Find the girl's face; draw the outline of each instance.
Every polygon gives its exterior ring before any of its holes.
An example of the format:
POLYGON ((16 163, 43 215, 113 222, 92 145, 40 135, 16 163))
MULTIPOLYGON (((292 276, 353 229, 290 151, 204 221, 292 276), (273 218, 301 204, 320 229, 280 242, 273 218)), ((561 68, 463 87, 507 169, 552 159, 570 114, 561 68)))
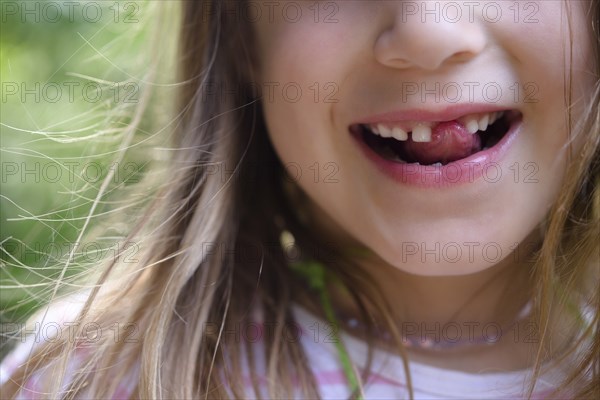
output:
MULTIPOLYGON (((315 204, 324 228, 337 233, 336 241, 347 236, 369 247, 384 261, 404 271, 422 275, 457 275, 481 271, 507 258, 541 222, 560 191, 568 154, 567 107, 565 97, 569 60, 572 53, 574 124, 595 81, 587 2, 539 1, 414 2, 406 1, 270 2, 255 3, 239 16, 254 17, 261 11, 256 27, 260 65, 258 69, 265 118, 272 143, 288 171, 315 204)), ((580 139, 573 138, 572 149, 576 154, 580 139)))

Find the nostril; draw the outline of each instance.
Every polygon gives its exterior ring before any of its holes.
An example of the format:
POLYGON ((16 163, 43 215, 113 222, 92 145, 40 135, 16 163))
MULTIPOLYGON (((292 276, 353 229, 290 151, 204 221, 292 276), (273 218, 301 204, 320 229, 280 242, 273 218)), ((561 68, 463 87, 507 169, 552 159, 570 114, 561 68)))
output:
POLYGON ((392 58, 387 60, 387 64, 390 66, 397 68, 407 68, 412 66, 412 63, 408 60, 403 58, 395 57, 397 58, 392 58))
POLYGON ((451 61, 458 62, 462 62, 466 61, 470 59, 475 55, 473 52, 467 51, 462 51, 456 53, 452 55, 451 60, 451 61))
POLYGON ((472 55, 472 53, 468 51, 460 51, 462 52, 458 52, 453 55, 454 58, 467 57, 473 56, 472 55))

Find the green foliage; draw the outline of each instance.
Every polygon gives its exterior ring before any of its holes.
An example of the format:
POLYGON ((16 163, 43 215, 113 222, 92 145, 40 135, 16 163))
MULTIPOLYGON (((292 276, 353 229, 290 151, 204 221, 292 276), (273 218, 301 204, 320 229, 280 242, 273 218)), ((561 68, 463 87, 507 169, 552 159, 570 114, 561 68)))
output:
POLYGON ((88 248, 84 254, 76 242, 88 214, 92 214, 91 225, 103 219, 106 212, 119 206, 114 200, 126 185, 138 181, 150 160, 149 154, 138 146, 149 134, 149 123, 143 123, 136 132, 132 147, 123 160, 117 158, 117 150, 122 143, 125 130, 141 100, 149 64, 147 47, 156 17, 156 1, 76 1, 3 1, 0 29, 0 75, 2 83, 0 120, 1 150, 0 245, 0 322, 19 320, 31 312, 51 292, 39 283, 51 283, 60 276, 63 267, 72 250, 78 255, 65 273, 70 277, 92 263, 95 249, 88 248), (106 176, 110 176, 110 185, 92 213, 91 207, 106 176))

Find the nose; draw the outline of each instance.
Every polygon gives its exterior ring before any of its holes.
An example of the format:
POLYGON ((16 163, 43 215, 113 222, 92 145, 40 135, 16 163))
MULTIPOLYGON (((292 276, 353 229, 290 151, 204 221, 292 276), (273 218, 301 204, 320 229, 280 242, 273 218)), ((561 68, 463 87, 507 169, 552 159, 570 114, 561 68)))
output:
POLYGON ((393 26, 383 31, 377 39, 375 44, 374 53, 378 62, 388 67, 405 69, 412 68, 419 68, 427 70, 435 70, 446 64, 465 62, 477 56, 487 45, 486 34, 480 21, 476 19, 470 20, 468 10, 460 9, 459 3, 453 2, 433 1, 435 2, 401 2, 396 7, 393 26), (451 8, 448 3, 453 3, 451 8))

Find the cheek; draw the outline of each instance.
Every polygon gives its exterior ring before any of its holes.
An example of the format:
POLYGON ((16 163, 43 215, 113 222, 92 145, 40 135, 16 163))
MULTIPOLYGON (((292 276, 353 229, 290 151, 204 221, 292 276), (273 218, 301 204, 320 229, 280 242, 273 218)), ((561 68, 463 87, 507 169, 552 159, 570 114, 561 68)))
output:
POLYGON ((277 14, 275 20, 269 23, 266 19, 255 27, 260 65, 258 73, 258 84, 269 98, 265 98, 268 106, 282 102, 281 107, 293 108, 297 105, 311 105, 321 109, 330 107, 342 99, 340 91, 346 79, 372 57, 373 45, 376 39, 378 30, 375 18, 371 24, 369 17, 375 17, 381 12, 379 8, 357 2, 329 2, 325 5, 308 2, 291 2, 299 6, 301 18, 297 21, 291 21, 277 14), (301 90, 300 96, 295 96, 294 87, 301 90), (335 8, 330 8, 335 3, 335 8))
POLYGON ((258 85, 262 92, 262 101, 264 116, 272 143, 284 164, 290 166, 289 171, 304 188, 330 174, 340 165, 340 141, 348 141, 346 127, 336 123, 337 108, 342 104, 344 96, 341 89, 346 78, 356 68, 364 50, 370 48, 366 31, 373 30, 369 24, 359 23, 359 15, 354 8, 346 6, 339 9, 336 15, 337 23, 315 23, 309 4, 302 8, 303 19, 293 24, 280 18, 272 24, 264 24, 258 28, 259 50, 261 62, 258 85), (349 37, 358 39, 349 42, 349 37))
MULTIPOLYGON (((520 102, 524 108, 530 134, 523 138, 532 170, 536 169, 537 179, 551 188, 560 184, 565 165, 567 151, 569 150, 568 115, 566 107, 565 94, 569 92, 569 83, 573 104, 572 113, 575 123, 582 107, 587 103, 591 88, 595 83, 595 70, 588 18, 586 14, 586 2, 570 2, 555 1, 540 3, 530 10, 532 23, 523 23, 510 25, 500 24, 491 27, 493 35, 512 61, 520 81, 520 86, 511 92, 515 102, 520 102)), ((578 140, 574 140, 572 150, 576 150, 580 144, 578 140)))
POLYGON ((299 79, 310 80, 339 79, 339 75, 332 73, 341 69, 352 50, 346 39, 354 36, 357 32, 350 29, 348 24, 336 23, 332 24, 316 23, 310 18, 305 7, 302 13, 303 17, 298 22, 291 22, 280 17, 269 23, 265 21, 256 26, 259 56, 261 63, 259 75, 262 82, 279 82, 283 79, 299 79))

